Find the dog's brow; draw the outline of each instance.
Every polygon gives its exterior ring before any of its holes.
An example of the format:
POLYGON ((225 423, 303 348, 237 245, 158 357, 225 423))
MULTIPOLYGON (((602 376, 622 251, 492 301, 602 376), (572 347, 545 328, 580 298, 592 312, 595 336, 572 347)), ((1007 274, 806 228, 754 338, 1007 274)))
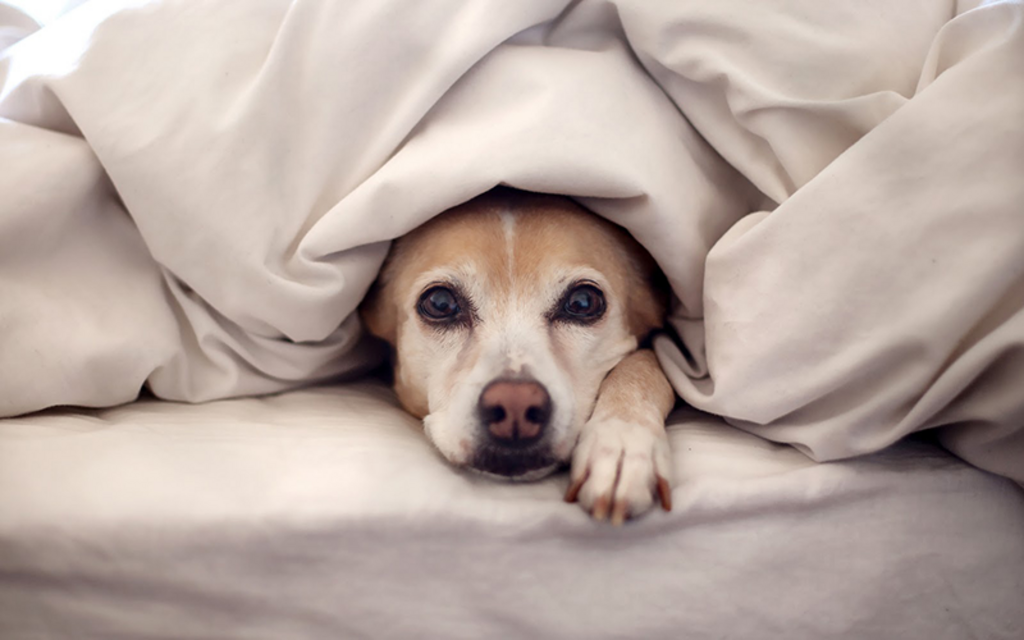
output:
POLYGON ((561 297, 569 287, 579 283, 589 283, 606 292, 609 290, 609 284, 606 278, 597 270, 587 266, 580 266, 561 269, 555 273, 549 281, 549 294, 554 297, 561 297))
POLYGON ((449 268, 443 268, 439 269, 433 269, 422 274, 414 281, 413 289, 420 293, 433 286, 448 286, 456 288, 464 289, 464 278, 461 277, 457 269, 449 268))

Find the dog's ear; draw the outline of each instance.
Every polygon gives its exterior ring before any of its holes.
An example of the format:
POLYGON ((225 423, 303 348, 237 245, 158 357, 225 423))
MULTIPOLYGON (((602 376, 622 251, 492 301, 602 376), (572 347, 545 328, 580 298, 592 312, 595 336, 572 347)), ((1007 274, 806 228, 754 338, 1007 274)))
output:
POLYGON ((395 306, 387 292, 387 285, 378 280, 373 284, 359 307, 358 311, 363 324, 371 334, 386 341, 393 346, 396 342, 397 326, 397 316, 395 306))
POLYGON ((641 342, 652 332, 663 327, 667 311, 668 299, 666 292, 659 284, 635 287, 630 295, 629 306, 629 331, 641 342))
POLYGON ((639 244, 634 244, 631 253, 631 263, 634 268, 630 284, 628 306, 628 316, 629 330, 639 341, 643 341, 653 332, 664 326, 670 302, 671 289, 667 278, 655 261, 647 252, 639 248, 639 244))

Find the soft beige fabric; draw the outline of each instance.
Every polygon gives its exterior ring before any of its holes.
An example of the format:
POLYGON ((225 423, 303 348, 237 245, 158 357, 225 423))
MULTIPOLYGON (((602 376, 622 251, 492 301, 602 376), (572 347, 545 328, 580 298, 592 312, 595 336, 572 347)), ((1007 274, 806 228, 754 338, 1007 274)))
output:
POLYGON ((0 2, 0 52, 27 36, 39 28, 39 23, 21 9, 0 2))
POLYGON ((687 408, 669 417, 675 482, 672 513, 656 511, 622 528, 597 525, 577 505, 564 503, 565 473, 533 483, 503 483, 452 468, 432 447, 383 383, 361 383, 191 405, 146 400, 113 409, 78 411, 63 409, 0 421, 0 639, 89 640, 255 640, 382 638, 520 639, 685 638, 689 640, 795 640, 895 638, 902 640, 1020 640, 1024 626, 1024 493, 1013 483, 972 468, 933 446, 911 441, 864 459, 818 465, 791 448, 772 444, 687 408))
POLYGON ((830 3, 789 0, 562 2, 551 0, 213 2, 94 0, 8 49, 0 66, 0 317, 0 416, 58 404, 110 405, 132 399, 144 382, 160 397, 193 401, 273 391, 366 368, 376 356, 360 348, 353 312, 393 239, 440 211, 502 182, 526 189, 570 194, 631 231, 658 258, 680 300, 671 320, 684 346, 662 339, 658 352, 682 398, 766 437, 795 444, 820 460, 874 451, 915 430, 942 425, 945 444, 976 464, 1024 481, 1024 319, 1024 178, 1024 32, 1021 3, 889 2, 830 3))
MULTIPOLYGON (((641 54, 704 136, 779 205, 771 214, 751 215, 732 228, 709 253, 703 295, 708 377, 696 377, 684 367, 668 367, 676 387, 689 402, 773 440, 794 443, 820 461, 878 450, 912 431, 943 425, 942 442, 969 461, 1024 482, 1024 149, 1024 7, 1019 3, 991 3, 947 21, 949 8, 937 3, 886 3, 869 12, 864 4, 825 7, 830 3, 792 3, 786 16, 751 16, 742 37, 715 39, 715 53, 706 54, 709 43, 667 34, 700 31, 716 34, 737 30, 733 2, 712 3, 699 18, 680 11, 637 19, 646 41, 660 44, 641 54)), ((678 361, 678 350, 663 342, 659 351, 667 362, 678 361)), ((775 3, 757 3, 758 11, 768 14, 775 3)))

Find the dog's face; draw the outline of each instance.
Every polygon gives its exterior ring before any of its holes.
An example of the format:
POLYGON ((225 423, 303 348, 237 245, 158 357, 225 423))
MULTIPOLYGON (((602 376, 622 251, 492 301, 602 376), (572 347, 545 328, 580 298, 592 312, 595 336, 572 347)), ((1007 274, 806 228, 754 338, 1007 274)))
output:
POLYGON ((376 286, 360 310, 368 329, 395 347, 395 389, 405 409, 423 419, 427 436, 444 456, 455 465, 512 478, 535 478, 550 472, 569 459, 583 423, 589 418, 603 378, 620 360, 637 348, 638 340, 662 323, 664 302, 650 285, 657 272, 652 260, 627 233, 564 198, 500 190, 481 197, 442 214, 395 242, 376 286))

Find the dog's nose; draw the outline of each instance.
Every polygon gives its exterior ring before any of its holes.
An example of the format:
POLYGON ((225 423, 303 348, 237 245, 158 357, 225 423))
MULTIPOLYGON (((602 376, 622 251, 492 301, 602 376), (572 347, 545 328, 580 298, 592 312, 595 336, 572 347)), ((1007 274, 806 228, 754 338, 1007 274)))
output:
POLYGON ((525 446, 537 441, 541 436, 550 416, 551 410, 551 402, 549 394, 541 384, 531 381, 511 381, 499 380, 489 384, 480 395, 478 408, 481 422, 494 442, 506 446, 525 446))

